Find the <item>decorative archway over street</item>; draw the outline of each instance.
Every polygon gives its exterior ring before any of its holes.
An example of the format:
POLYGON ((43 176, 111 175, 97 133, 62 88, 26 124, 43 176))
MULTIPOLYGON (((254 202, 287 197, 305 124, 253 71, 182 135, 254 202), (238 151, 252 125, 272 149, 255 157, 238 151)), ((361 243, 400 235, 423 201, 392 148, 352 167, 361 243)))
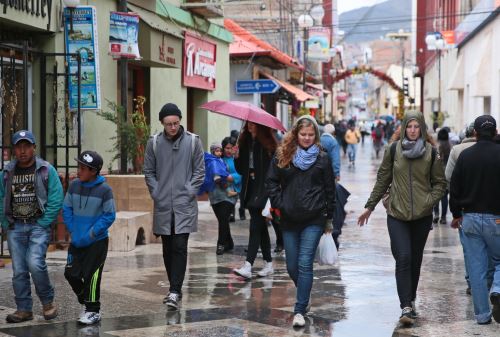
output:
POLYGON ((349 69, 336 75, 333 79, 333 83, 335 83, 354 75, 358 75, 366 73, 369 73, 375 76, 381 80, 385 82, 392 88, 398 92, 398 102, 400 108, 396 116, 397 119, 402 119, 403 115, 404 105, 404 95, 403 88, 397 85, 391 77, 384 73, 380 71, 374 69, 370 67, 360 66, 362 67, 356 67, 352 69, 349 69))

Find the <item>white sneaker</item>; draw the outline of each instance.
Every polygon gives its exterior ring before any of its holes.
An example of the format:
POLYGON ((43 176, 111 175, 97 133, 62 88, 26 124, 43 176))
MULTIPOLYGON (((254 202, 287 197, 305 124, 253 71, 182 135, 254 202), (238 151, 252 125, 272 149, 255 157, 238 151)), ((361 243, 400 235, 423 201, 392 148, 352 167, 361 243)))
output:
POLYGON ((85 305, 82 305, 82 308, 80 312, 78 321, 80 321, 85 316, 86 312, 85 305))
POLYGON ((265 277, 273 274, 274 272, 273 266, 272 262, 266 262, 264 268, 256 274, 260 277, 265 277))
POLYGON ((97 323, 101 320, 101 314, 98 312, 86 312, 83 317, 78 320, 78 322, 82 324, 89 325, 97 323))
POLYGON ((246 279, 251 279, 252 275, 252 265, 247 261, 245 261, 245 263, 241 268, 237 269, 233 269, 233 272, 238 275, 246 279))
POLYGON ((299 313, 298 313, 294 315, 293 322, 293 327, 304 327, 305 325, 305 319, 303 315, 299 313))

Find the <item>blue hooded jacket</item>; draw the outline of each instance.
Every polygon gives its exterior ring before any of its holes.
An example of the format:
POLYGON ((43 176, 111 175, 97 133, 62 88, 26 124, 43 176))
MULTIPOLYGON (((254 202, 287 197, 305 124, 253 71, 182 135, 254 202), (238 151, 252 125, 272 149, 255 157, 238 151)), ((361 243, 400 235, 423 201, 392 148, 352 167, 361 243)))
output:
POLYGON ((71 235, 71 244, 76 247, 80 248, 89 246, 95 242, 104 239, 108 237, 108 229, 114 221, 116 216, 114 201, 111 187, 106 183, 104 177, 98 175, 94 181, 88 182, 82 182, 76 178, 70 185, 63 204, 63 215, 64 221, 71 235))
POLYGON ((214 176, 217 175, 221 177, 224 180, 229 174, 227 167, 224 161, 220 158, 209 153, 204 153, 205 167, 205 176, 203 184, 200 188, 198 194, 200 195, 206 192, 212 192, 215 187, 214 176))

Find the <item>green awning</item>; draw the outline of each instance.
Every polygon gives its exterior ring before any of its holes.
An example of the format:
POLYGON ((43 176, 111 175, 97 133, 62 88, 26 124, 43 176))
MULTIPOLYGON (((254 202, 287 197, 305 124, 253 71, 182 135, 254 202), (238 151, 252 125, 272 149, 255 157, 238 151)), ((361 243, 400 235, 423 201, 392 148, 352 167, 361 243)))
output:
POLYGON ((219 40, 230 43, 234 40, 231 33, 221 26, 215 24, 203 18, 191 15, 191 13, 162 0, 156 0, 156 12, 157 14, 172 20, 184 26, 192 29, 196 31, 201 31, 219 40))

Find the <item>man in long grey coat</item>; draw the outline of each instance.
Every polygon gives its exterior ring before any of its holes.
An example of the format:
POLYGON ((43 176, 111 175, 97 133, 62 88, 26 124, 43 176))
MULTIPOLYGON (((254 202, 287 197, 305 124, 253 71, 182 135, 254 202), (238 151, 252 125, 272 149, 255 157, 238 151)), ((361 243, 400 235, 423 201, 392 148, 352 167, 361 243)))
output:
POLYGON ((147 144, 144 165, 144 172, 147 186, 154 202, 153 233, 157 236, 161 236, 163 248, 163 258, 170 286, 169 292, 164 300, 169 310, 177 310, 182 296, 182 289, 187 263, 187 251, 189 234, 197 231, 198 209, 196 195, 204 180, 205 171, 204 162, 204 153, 201 141, 198 136, 185 130, 180 123, 182 116, 181 112, 175 104, 169 103, 164 105, 159 114, 159 119, 164 128, 163 132, 151 137, 147 144))

